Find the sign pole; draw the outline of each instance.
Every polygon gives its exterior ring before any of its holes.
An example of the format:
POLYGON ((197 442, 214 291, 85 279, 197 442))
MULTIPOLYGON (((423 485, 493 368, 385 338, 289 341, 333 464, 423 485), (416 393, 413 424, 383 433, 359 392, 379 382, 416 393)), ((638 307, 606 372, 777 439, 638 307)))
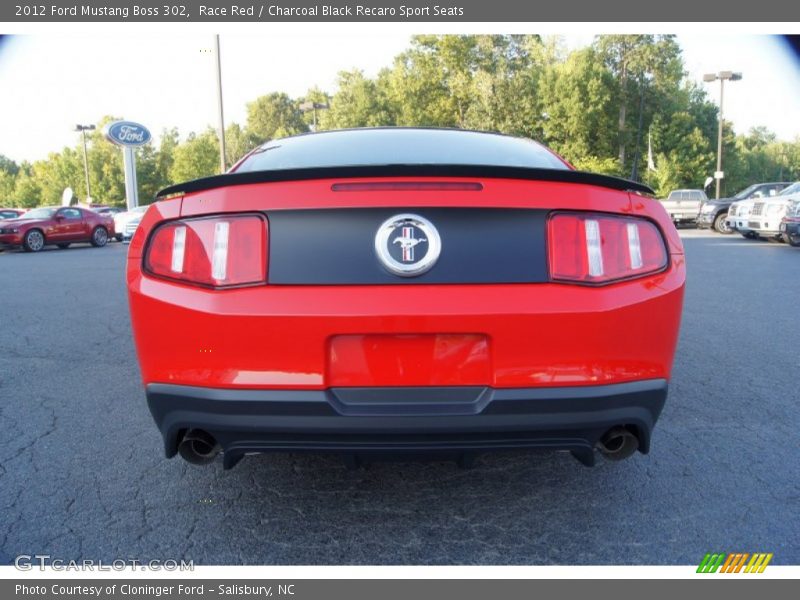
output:
POLYGON ((138 206, 138 187, 137 183, 134 147, 130 146, 124 146, 123 151, 124 173, 127 209, 130 210, 138 206))

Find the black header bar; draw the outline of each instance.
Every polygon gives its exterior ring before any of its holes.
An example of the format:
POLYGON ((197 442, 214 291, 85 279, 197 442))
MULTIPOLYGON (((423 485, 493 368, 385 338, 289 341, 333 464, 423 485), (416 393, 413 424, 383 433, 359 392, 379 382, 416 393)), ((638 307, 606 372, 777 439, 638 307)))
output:
POLYGON ((0 3, 0 21, 14 23, 57 22, 239 22, 243 23, 268 22, 505 22, 795 22, 800 20, 800 4, 778 0, 761 0, 755 3, 726 3, 690 0, 672 0, 668 2, 643 2, 639 0, 572 0, 567 2, 504 0, 442 0, 431 2, 416 0, 369 0, 322 3, 305 0, 286 0, 278 2, 207 0, 198 1, 182 0, 14 0, 0 3))

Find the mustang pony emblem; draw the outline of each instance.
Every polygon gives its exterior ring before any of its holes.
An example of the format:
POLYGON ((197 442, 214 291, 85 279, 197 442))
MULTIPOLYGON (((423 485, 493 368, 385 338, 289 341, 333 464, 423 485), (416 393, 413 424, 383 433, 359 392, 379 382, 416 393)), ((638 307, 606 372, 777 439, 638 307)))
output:
POLYGON ((401 214, 392 217, 383 222, 376 233, 375 240, 375 248, 376 254, 383 267, 391 273, 399 276, 408 277, 420 275, 432 268, 438 259, 441 251, 441 240, 435 226, 428 220, 418 215, 412 214, 401 214))
POLYGON ((414 250, 415 246, 422 242, 427 242, 427 238, 415 238, 415 229, 412 227, 403 227, 402 236, 394 239, 391 243, 400 244, 402 251, 402 260, 405 262, 414 262, 414 250))

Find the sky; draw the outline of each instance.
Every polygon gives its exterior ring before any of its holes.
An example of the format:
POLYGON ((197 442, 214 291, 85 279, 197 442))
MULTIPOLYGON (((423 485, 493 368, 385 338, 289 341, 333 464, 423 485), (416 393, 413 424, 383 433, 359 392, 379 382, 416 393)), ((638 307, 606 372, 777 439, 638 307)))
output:
MULTIPOLYGON (((90 124, 109 114, 145 124, 157 138, 162 129, 175 126, 183 136, 215 124, 217 116, 212 47, 214 38, 209 34, 173 35, 115 34, 68 35, 44 34, 6 37, 0 48, 0 153, 18 162, 37 160, 78 142, 75 123, 90 124)), ((253 35, 249 34, 221 35, 225 122, 245 123, 247 102, 272 91, 283 91, 296 98, 315 86, 333 93, 338 71, 359 68, 372 77, 410 43, 408 33, 377 33, 253 35)), ((761 124, 789 141, 800 135, 800 64, 786 51, 780 38, 764 35, 695 33, 678 36, 690 80, 702 81, 702 74, 724 70, 742 71, 743 80, 726 84, 725 115, 739 133, 761 124)), ((577 48, 592 42, 591 34, 563 36, 567 48, 577 48)), ((711 100, 718 103, 719 83, 706 84, 711 100)))

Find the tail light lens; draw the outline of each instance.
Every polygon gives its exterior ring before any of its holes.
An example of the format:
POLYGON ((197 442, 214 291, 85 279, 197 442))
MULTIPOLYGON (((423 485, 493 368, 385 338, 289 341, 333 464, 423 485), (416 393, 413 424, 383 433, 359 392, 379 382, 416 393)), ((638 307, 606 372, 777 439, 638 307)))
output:
POLYGON ((636 277, 660 271, 666 267, 668 258, 664 239, 657 227, 648 220, 632 217, 585 213, 557 213, 548 220, 548 243, 550 272, 552 280, 592 284, 602 284, 636 277))
POLYGON ((145 270, 154 275, 198 285, 217 288, 262 283, 266 281, 268 225, 266 219, 258 215, 226 215, 173 221, 160 226, 153 232, 147 247, 144 260, 145 270))

